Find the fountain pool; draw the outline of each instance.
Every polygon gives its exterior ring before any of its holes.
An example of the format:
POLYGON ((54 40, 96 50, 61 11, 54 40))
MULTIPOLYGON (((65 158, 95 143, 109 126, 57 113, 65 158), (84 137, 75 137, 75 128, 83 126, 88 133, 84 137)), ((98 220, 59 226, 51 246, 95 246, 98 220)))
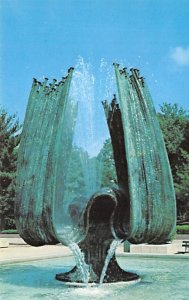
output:
POLYGON ((138 257, 118 256, 117 259, 122 268, 132 272, 136 272, 141 276, 141 281, 133 285, 125 283, 105 284, 101 286, 85 287, 78 287, 66 286, 64 283, 54 280, 54 274, 61 272, 65 272, 72 268, 74 264, 74 258, 68 257, 31 262, 2 265, 0 275, 0 299, 12 300, 43 299, 63 300, 65 299, 74 300, 85 299, 122 300, 162 300, 166 299, 177 300, 189 300, 189 258, 175 256, 174 258, 164 257, 138 257))

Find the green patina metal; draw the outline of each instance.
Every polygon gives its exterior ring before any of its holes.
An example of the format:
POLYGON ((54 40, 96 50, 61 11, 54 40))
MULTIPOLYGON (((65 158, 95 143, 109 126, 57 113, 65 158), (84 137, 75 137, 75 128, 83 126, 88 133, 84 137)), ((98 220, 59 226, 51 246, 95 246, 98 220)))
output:
MULTIPOLYGON (((162 135, 150 94, 146 85, 144 78, 140 77, 138 69, 131 69, 131 75, 127 74, 126 69, 120 69, 118 64, 114 64, 117 82, 123 130, 124 134, 124 141, 126 157, 125 168, 127 168, 127 176, 125 176, 125 183, 123 184, 123 177, 120 181, 121 188, 125 189, 126 193, 129 197, 130 213, 128 240, 133 243, 140 243, 144 242, 153 243, 163 243, 171 239, 175 232, 176 220, 176 203, 172 177, 167 155, 162 135)), ((114 105, 115 111, 118 106, 114 105)), ((119 172, 119 163, 117 169, 119 172)))
MULTIPOLYGON (((68 71, 68 76, 58 83, 54 79, 53 83, 47 86, 47 79, 42 83, 34 79, 30 95, 25 118, 19 150, 18 163, 17 190, 17 196, 15 206, 15 214, 17 227, 21 236, 28 243, 32 245, 39 246, 45 244, 53 244, 57 242, 52 223, 52 212, 53 202, 55 197, 58 178, 57 177, 57 171, 58 165, 65 167, 66 161, 62 159, 62 155, 69 155, 69 142, 62 148, 62 139, 65 135, 60 135, 61 132, 65 133, 65 121, 73 122, 73 118, 70 118, 71 112, 66 111, 68 119, 66 118, 65 113, 66 102, 67 102, 73 70, 72 68, 68 71)), ((70 123, 68 134, 70 139, 72 138, 73 124, 70 123)))
MULTIPOLYGON (((149 92, 143 78, 139 76, 138 70, 132 68, 130 77, 124 69, 120 70, 119 65, 115 64, 115 70, 119 96, 120 106, 113 100, 111 107, 104 103, 106 111, 114 149, 114 154, 119 185, 125 194, 126 207, 124 224, 130 241, 135 243, 148 242, 161 243, 169 240, 175 230, 176 213, 174 192, 172 178, 163 139, 149 92)), ((47 86, 47 78, 42 84, 34 79, 30 95, 24 124, 19 152, 18 167, 18 188, 15 213, 16 213, 17 226, 22 237, 30 244, 37 245, 57 242, 57 238, 53 228, 53 223, 57 223, 56 212, 63 198, 62 178, 66 176, 68 158, 70 153, 77 108, 67 102, 73 69, 70 69, 67 77, 57 84, 55 80, 51 85, 47 86), (52 213, 52 208, 55 204, 55 214, 52 213)))
MULTIPOLYGON (((103 227, 108 232, 107 241, 102 242, 102 250, 97 251, 104 254, 98 261, 104 260, 111 242, 114 238, 128 239, 131 243, 164 243, 170 240, 175 231, 176 217, 176 205, 172 177, 162 135, 152 101, 144 79, 140 77, 138 69, 131 69, 130 77, 125 68, 120 70, 119 65, 114 64, 119 98, 119 105, 115 96, 111 104, 103 102, 112 142, 118 185, 116 189, 108 187, 99 191, 95 190, 104 186, 97 175, 89 177, 89 174, 97 171, 99 161, 96 157, 92 157, 85 151, 73 144, 73 138, 78 115, 78 103, 73 101, 69 96, 70 85, 72 80, 73 68, 69 69, 68 76, 58 83, 55 79, 52 84, 47 85, 47 79, 41 83, 34 79, 30 95, 24 123, 18 158, 17 195, 15 209, 15 215, 18 230, 21 236, 27 243, 37 246, 61 242, 66 245, 73 242, 78 243, 86 255, 88 263, 96 261, 95 251, 91 251, 91 241, 96 239, 94 235, 99 233, 103 227), (100 201, 104 210, 108 210, 103 219, 94 216, 100 208, 100 201), (74 161, 76 168, 80 168, 81 178, 75 178, 73 167, 74 161), (76 190, 70 188, 74 177, 75 179, 76 190), (92 177, 97 181, 91 184, 92 177), (85 173, 83 169, 90 171, 85 173)), ((96 274, 101 272, 100 263, 96 263, 96 274)), ((135 273, 132 278, 138 278, 135 273)), ((115 267, 115 261, 111 265, 115 267)), ((60 278, 66 278, 61 274, 60 278)), ((103 240, 98 236, 99 241, 103 240)))

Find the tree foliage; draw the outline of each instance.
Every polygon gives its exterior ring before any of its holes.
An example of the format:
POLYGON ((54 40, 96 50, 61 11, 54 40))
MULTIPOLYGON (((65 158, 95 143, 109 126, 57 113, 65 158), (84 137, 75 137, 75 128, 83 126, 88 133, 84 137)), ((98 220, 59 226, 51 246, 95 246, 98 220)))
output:
POLYGON ((176 195, 177 204, 178 218, 182 220, 189 219, 189 116, 186 110, 184 110, 176 104, 169 104, 165 103, 160 107, 162 111, 158 114, 160 125, 162 130, 167 151, 172 172, 173 176, 174 183, 176 195))
POLYGON ((103 147, 100 152, 98 158, 102 166, 102 183, 103 187, 112 186, 116 184, 117 184, 117 179, 115 165, 113 155, 113 151, 111 141, 110 139, 107 139, 104 143, 103 147))
POLYGON ((16 170, 17 152, 17 148, 19 143, 20 137, 20 126, 18 120, 16 119, 16 115, 9 116, 7 112, 4 109, 0 108, 0 229, 14 228, 14 208, 15 186, 16 170))

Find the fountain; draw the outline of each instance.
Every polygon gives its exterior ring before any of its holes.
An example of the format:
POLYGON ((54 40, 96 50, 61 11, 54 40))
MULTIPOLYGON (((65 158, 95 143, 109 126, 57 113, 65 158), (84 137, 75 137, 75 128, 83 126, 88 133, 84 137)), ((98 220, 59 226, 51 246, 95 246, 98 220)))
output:
POLYGON ((112 102, 103 101, 100 109, 94 100, 94 78, 90 73, 88 67, 83 65, 80 70, 69 68, 68 75, 58 82, 54 79, 48 86, 46 77, 43 83, 34 79, 27 108, 19 150, 16 205, 15 210, 16 223, 20 235, 29 245, 38 246, 61 243, 71 248, 77 264, 71 271, 57 274, 55 278, 63 282, 76 283, 105 283, 121 281, 137 281, 140 277, 135 273, 127 272, 121 269, 116 260, 115 249, 122 242, 126 240, 135 244, 144 242, 159 244, 169 242, 175 231, 176 209, 172 177, 162 136, 150 95, 144 80, 137 69, 131 69, 131 75, 128 74, 125 68, 121 69, 118 64, 114 64, 119 97, 114 96, 112 102), (105 160, 103 153, 106 143, 109 143, 109 155, 115 158, 111 160, 111 175, 103 176, 109 160, 105 160), (103 107, 105 112, 110 137, 103 121, 103 107), (94 130, 94 123, 98 130, 94 130), (112 180, 112 173, 116 174, 112 180))

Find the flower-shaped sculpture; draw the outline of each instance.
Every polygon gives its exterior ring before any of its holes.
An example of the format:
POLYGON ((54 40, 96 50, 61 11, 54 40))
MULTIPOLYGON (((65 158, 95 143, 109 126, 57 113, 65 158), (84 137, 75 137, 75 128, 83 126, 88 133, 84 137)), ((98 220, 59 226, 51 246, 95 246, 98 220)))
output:
MULTIPOLYGON (((29 99, 19 150, 17 185, 17 195, 15 209, 17 228, 22 238, 29 244, 36 246, 61 243, 70 247, 75 253, 80 255, 77 266, 71 272, 56 275, 57 279, 64 281, 107 282, 136 280, 138 275, 126 272, 118 266, 114 253, 116 246, 121 241, 127 240, 133 243, 164 243, 170 240, 175 230, 176 210, 175 199, 172 178, 164 142, 150 95, 144 80, 137 69, 131 69, 130 77, 125 68, 120 70, 119 65, 114 64, 118 90, 119 105, 115 95, 111 103, 104 101, 103 105, 111 138, 111 142, 115 164, 112 164, 112 172, 116 173, 116 180, 112 182, 111 176, 105 182, 102 175, 102 169, 106 167, 102 157, 102 148, 97 155, 92 154, 90 139, 85 138, 81 141, 78 136, 81 129, 78 124, 85 123, 85 116, 91 113, 88 108, 69 96, 70 86, 74 69, 70 68, 67 75, 59 83, 55 80, 47 86, 47 79, 42 83, 34 79, 29 99), (104 262, 107 269, 104 269, 104 262)), ((95 135, 88 124, 84 125, 89 135, 95 135)))

